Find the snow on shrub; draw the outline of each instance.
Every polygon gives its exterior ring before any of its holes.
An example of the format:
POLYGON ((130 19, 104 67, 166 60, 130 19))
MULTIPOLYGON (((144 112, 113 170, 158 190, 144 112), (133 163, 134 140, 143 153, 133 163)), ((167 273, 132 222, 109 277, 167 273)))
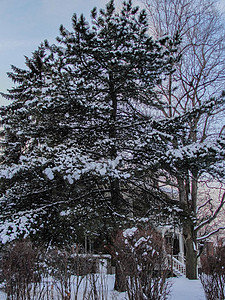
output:
POLYGON ((153 299, 158 300, 167 299, 170 291, 171 284, 167 279, 170 270, 167 258, 168 249, 162 236, 156 230, 149 228, 150 229, 145 229, 133 227, 119 232, 114 239, 112 249, 111 247, 111 252, 116 262, 117 273, 115 287, 119 290, 126 288, 129 299, 153 299))

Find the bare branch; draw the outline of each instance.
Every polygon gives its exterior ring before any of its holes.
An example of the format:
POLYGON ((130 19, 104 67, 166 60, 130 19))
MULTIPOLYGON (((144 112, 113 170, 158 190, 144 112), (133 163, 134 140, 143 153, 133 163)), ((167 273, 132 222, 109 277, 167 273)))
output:
POLYGON ((206 225, 211 223, 214 219, 215 220, 222 208, 225 202, 225 192, 224 192, 219 205, 213 215, 206 220, 202 222, 202 223, 195 227, 195 230, 196 232, 206 225))
POLYGON ((224 230, 225 230, 225 227, 220 227, 215 230, 203 236, 197 238, 198 243, 199 242, 205 240, 210 237, 218 233, 219 231, 224 230))

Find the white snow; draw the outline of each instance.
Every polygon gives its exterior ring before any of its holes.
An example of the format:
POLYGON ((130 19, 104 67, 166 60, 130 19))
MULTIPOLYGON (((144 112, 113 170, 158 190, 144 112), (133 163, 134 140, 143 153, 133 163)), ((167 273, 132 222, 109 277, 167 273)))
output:
POLYGON ((125 238, 129 237, 129 238, 133 236, 138 229, 137 227, 132 227, 134 228, 130 228, 126 229, 123 233, 123 235, 125 238))
POLYGON ((54 178, 54 173, 53 175, 52 169, 48 168, 47 167, 44 171, 44 172, 47 176, 49 179, 49 180, 53 180, 54 178))
POLYGON ((15 217, 13 221, 8 221, 1 223, 0 224, 0 242, 3 244, 10 242, 14 240, 18 237, 19 234, 23 233, 25 238, 29 235, 30 231, 30 224, 32 224, 33 220, 33 219, 30 214, 25 214, 16 218, 15 217), (10 235, 9 233, 10 231, 10 235))
MULTIPOLYGON (((168 300, 205 300, 204 292, 202 288, 200 280, 189 280, 183 277, 179 277, 181 278, 175 278, 169 279, 173 282, 172 290, 171 294, 168 300)), ((108 291, 108 295, 107 300, 115 299, 120 300, 128 300, 127 296, 126 298, 126 293, 119 293, 113 290, 114 280, 114 276, 112 275, 108 275, 107 278, 108 291)), ((0 291, 0 300, 6 300, 6 297, 4 293, 0 291)), ((82 296, 80 299, 78 296, 78 300, 82 300, 82 296)))
POLYGON ((147 239, 143 237, 142 237, 135 243, 134 247, 136 248, 140 246, 139 245, 143 244, 141 243, 146 243, 147 241, 147 239))
POLYGON ((206 299, 204 293, 200 280, 187 280, 189 279, 182 277, 178 277, 180 278, 173 278, 171 279, 173 283, 171 296, 168 300, 204 300, 206 299))

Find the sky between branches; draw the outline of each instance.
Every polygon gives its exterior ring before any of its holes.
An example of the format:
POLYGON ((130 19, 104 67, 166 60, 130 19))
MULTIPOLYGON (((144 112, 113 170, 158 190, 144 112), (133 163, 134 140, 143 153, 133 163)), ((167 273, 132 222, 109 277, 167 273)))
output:
MULTIPOLYGON (((74 13, 80 14, 84 13, 85 17, 89 17, 92 7, 103 8, 108 1, 109 0, 0 0, 0 91, 5 92, 12 87, 12 82, 8 78, 6 73, 11 70, 10 65, 14 65, 21 68, 25 68, 24 59, 25 55, 30 57, 32 52, 37 49, 39 44, 47 38, 51 43, 55 41, 55 37, 59 34, 59 27, 62 23, 67 29, 71 29, 71 18, 74 13)), ((220 9, 225 12, 225 0, 220 0, 220 9)), ((9 102, 0 97, 0 106, 5 105, 9 102)), ((120 7, 123 1, 121 0, 115 0, 116 7, 120 7)), ((138 0, 133 0, 133 4, 141 6, 141 2, 138 0)))

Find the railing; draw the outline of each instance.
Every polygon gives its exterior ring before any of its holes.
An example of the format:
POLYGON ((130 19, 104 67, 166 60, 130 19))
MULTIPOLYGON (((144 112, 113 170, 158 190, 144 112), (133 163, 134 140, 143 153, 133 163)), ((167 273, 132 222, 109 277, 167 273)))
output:
POLYGON ((168 254, 169 261, 171 265, 173 272, 176 276, 182 276, 182 275, 186 276, 186 268, 185 264, 181 263, 179 260, 172 256, 172 263, 171 262, 171 256, 169 255, 168 254))

